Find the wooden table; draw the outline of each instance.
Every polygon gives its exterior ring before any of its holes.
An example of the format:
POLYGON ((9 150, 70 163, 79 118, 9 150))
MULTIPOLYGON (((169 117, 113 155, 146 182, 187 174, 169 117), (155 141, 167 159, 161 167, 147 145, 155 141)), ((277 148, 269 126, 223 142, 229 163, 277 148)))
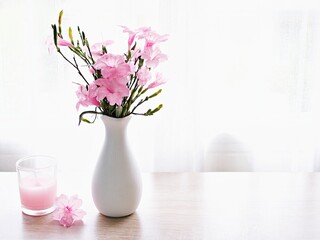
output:
POLYGON ((32 217, 21 213, 16 173, 0 173, 0 239, 6 240, 11 239, 146 239, 150 240, 177 239, 250 239, 255 240, 276 239, 303 240, 320 239, 320 174, 315 173, 157 173, 143 174, 144 190, 141 203, 136 213, 124 218, 110 218, 100 215, 95 208, 91 199, 90 188, 90 176, 70 173, 71 178, 67 178, 63 181, 59 177, 59 187, 58 192, 70 195, 77 194, 84 200, 83 208, 87 213, 82 222, 75 223, 71 228, 64 228, 54 221, 51 214, 41 217, 32 217))

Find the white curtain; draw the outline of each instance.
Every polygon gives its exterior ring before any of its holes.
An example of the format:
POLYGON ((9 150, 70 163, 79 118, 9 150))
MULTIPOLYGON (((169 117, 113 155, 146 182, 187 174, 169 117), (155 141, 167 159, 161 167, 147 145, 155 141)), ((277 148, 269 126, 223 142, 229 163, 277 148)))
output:
POLYGON ((169 60, 162 64, 161 71, 170 80, 163 87, 163 93, 148 104, 155 105, 162 102, 165 106, 159 113, 151 117, 135 117, 130 124, 130 140, 143 171, 319 171, 320 164, 320 2, 316 0, 278 1, 231 0, 223 1, 142 0, 103 1, 50 0, 46 1, 0 0, 0 170, 11 170, 19 157, 36 153, 50 154, 57 157, 61 171, 71 171, 92 170, 104 136, 102 123, 98 121, 94 125, 83 124, 77 127, 78 115, 75 106, 77 100, 75 94, 76 86, 71 82, 79 82, 79 76, 57 53, 48 54, 45 42, 51 31, 51 24, 56 23, 59 10, 64 9, 63 24, 66 30, 70 25, 75 29, 78 24, 85 31, 91 43, 112 40, 116 42, 113 50, 121 53, 125 50, 127 37, 118 25, 125 25, 131 28, 150 26, 159 33, 170 35, 169 41, 164 44, 163 51, 167 53, 169 60))

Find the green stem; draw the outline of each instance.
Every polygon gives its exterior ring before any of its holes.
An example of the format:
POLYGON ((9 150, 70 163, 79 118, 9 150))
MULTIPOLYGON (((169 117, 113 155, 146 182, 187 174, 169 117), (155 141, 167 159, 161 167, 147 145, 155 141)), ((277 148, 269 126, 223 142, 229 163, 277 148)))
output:
POLYGON ((74 64, 67 58, 66 58, 59 48, 57 50, 60 55, 78 71, 79 75, 83 78, 85 82, 89 85, 89 84, 81 72, 75 59, 75 57, 73 57, 73 58, 75 62, 75 64, 74 64))
POLYGON ((137 115, 146 116, 146 114, 144 113, 136 113, 132 112, 129 114, 137 115))
POLYGON ((89 60, 87 59, 85 54, 77 48, 69 48, 72 52, 76 54, 89 66, 91 66, 91 64, 89 60))
POLYGON ((105 115, 103 113, 94 111, 86 111, 82 112, 79 116, 79 123, 78 124, 79 126, 82 120, 84 115, 87 114, 93 114, 98 115, 96 114, 105 115))
POLYGON ((81 72, 79 68, 76 60, 74 56, 73 55, 73 59, 75 63, 76 68, 78 71, 79 75, 83 78, 87 85, 89 85, 89 83, 85 78, 81 72))
POLYGON ((59 48, 57 50, 60 55, 69 63, 75 68, 77 69, 77 68, 70 60, 66 58, 59 48))
POLYGON ((140 102, 132 109, 131 113, 136 114, 134 112, 136 108, 146 101, 147 101, 145 98, 144 100, 140 100, 140 102))
POLYGON ((89 54, 93 65, 94 63, 95 65, 95 62, 93 58, 89 44, 87 38, 86 41, 86 47, 88 48, 89 54))

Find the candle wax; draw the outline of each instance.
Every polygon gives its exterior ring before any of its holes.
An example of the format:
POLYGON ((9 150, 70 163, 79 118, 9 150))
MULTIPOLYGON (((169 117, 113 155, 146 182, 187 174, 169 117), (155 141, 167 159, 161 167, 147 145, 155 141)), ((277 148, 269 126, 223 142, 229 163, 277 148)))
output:
POLYGON ((29 176, 21 179, 19 188, 20 192, 20 195, 22 206, 28 209, 33 210, 42 210, 47 209, 53 206, 56 196, 56 182, 54 178, 49 176, 39 176, 36 178, 33 176, 29 176))

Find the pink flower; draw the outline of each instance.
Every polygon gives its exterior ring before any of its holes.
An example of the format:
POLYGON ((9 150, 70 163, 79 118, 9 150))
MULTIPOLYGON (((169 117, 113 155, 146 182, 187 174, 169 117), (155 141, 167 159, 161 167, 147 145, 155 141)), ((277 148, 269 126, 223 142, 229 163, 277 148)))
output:
POLYGON ((146 65, 149 67, 153 67, 153 68, 157 67, 159 63, 165 60, 167 60, 167 56, 160 51, 159 47, 152 48, 154 47, 146 47, 141 55, 142 58, 146 61, 146 65))
POLYGON ((53 213, 53 219, 59 221, 60 224, 66 227, 70 227, 74 222, 74 221, 81 220, 84 216, 87 213, 81 209, 80 208, 82 204, 82 200, 80 199, 75 195, 70 197, 70 200, 66 195, 62 194, 56 199, 56 208, 54 212, 53 213))
POLYGON ((105 46, 103 47, 113 44, 113 41, 112 40, 108 40, 100 43, 97 43, 91 46, 90 49, 92 55, 94 59, 97 59, 103 55, 102 47, 105 46))
MULTIPOLYGON (((48 47, 48 51, 50 55, 55 48, 56 48, 53 41, 52 36, 51 36, 47 37, 47 38, 46 42, 45 42, 48 47)), ((59 37, 57 39, 57 45, 60 46, 64 46, 71 47, 72 45, 71 43, 59 37)))
MULTIPOLYGON (((139 27, 141 28, 137 29, 137 32, 140 34, 138 35, 142 35, 152 30, 151 29, 150 27, 139 27)), ((140 36, 139 38, 141 38, 140 36)))
POLYGON ((94 84, 89 84, 91 85, 87 86, 80 85, 76 93, 77 96, 79 100, 77 104, 76 105, 77 110, 79 110, 80 105, 87 107, 92 105, 97 106, 99 106, 100 105, 98 101, 96 99, 95 93, 97 86, 94 84))
POLYGON ((53 41, 52 36, 48 36, 45 42, 46 46, 47 44, 49 54, 51 54, 55 49, 56 48, 53 41))
POLYGON ((151 73, 149 69, 145 66, 143 66, 139 71, 137 74, 137 75, 139 79, 139 85, 144 86, 149 80, 150 82, 151 77, 151 73))
POLYGON ((156 44, 162 42, 166 41, 168 39, 168 35, 160 35, 157 33, 151 30, 151 28, 140 28, 140 33, 138 37, 140 39, 145 39, 145 46, 146 48, 151 47, 156 44))
POLYGON ((122 55, 105 54, 97 60, 94 66, 96 69, 101 70, 102 78, 96 80, 95 84, 99 86, 95 92, 96 99, 99 101, 103 100, 105 97, 111 105, 118 104, 116 105, 121 105, 123 98, 128 96, 130 92, 129 87, 128 89, 127 84, 130 78, 130 74, 134 72, 133 66, 125 62, 125 57, 122 55))
POLYGON ((65 46, 70 47, 73 45, 71 43, 59 37, 57 39, 57 45, 60 46, 65 46))
POLYGON ((123 83, 127 83, 128 79, 128 76, 131 74, 132 70, 130 64, 125 62, 125 58, 123 55, 119 55, 107 54, 99 58, 96 62, 94 66, 96 69, 100 69, 103 76, 103 78, 109 78, 118 79, 116 80, 123 83))
POLYGON ((103 100, 105 97, 109 101, 110 105, 115 105, 113 104, 121 105, 123 98, 129 96, 130 91, 126 84, 122 84, 122 83, 117 81, 117 79, 112 79, 100 78, 95 81, 95 85, 96 84, 100 86, 96 89, 96 93, 97 98, 95 98, 99 101, 103 100))
POLYGON ((137 31, 133 31, 128 28, 129 27, 123 26, 119 26, 123 28, 123 32, 127 33, 129 34, 128 43, 128 49, 130 49, 132 45, 132 44, 134 41, 135 37, 138 32, 137 31))
POLYGON ((150 84, 147 88, 154 88, 165 83, 166 83, 166 79, 164 79, 161 73, 156 73, 156 80, 150 84))

